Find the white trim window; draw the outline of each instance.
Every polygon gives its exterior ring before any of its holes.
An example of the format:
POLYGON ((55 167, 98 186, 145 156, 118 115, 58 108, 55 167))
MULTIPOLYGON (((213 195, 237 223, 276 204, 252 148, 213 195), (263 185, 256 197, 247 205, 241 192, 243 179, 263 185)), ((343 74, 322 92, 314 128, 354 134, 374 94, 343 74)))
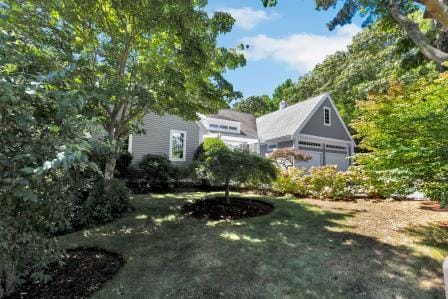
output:
POLYGON ((169 155, 169 159, 172 161, 186 161, 186 132, 184 131, 174 130, 170 130, 170 134, 169 155))
POLYGON ((329 126, 331 126, 331 109, 328 107, 324 107, 324 125, 329 126))

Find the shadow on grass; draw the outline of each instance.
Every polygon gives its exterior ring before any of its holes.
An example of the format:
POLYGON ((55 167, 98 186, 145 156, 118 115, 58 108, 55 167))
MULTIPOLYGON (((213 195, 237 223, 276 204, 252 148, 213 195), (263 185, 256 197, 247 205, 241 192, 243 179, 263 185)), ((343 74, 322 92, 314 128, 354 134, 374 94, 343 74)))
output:
POLYGON ((371 238, 349 232, 343 221, 361 211, 356 210, 345 213, 324 211, 297 200, 265 199, 275 207, 272 213, 265 216, 232 221, 216 221, 198 220, 180 214, 179 210, 185 201, 197 198, 198 194, 175 194, 149 198, 142 196, 135 198, 136 212, 128 217, 102 227, 68 236, 62 240, 66 246, 94 245, 122 253, 126 259, 126 264, 114 280, 94 296, 101 298, 109 298, 121 294, 129 297, 230 298, 342 298, 358 296, 370 298, 443 298, 441 279, 441 268, 437 261, 425 256, 418 255, 410 248, 389 246, 371 238))
POLYGON ((437 224, 432 224, 430 225, 423 225, 415 226, 405 229, 405 232, 418 238, 421 245, 429 246, 437 249, 445 255, 448 255, 448 228, 444 227, 441 227, 437 224))

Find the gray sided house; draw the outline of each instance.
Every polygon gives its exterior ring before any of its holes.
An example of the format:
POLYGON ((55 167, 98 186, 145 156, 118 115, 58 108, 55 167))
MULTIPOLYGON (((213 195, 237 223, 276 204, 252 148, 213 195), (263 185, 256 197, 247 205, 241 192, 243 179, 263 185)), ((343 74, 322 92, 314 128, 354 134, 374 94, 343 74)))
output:
POLYGON ((307 153, 312 159, 306 162, 298 162, 295 166, 306 168, 331 164, 336 165, 342 170, 346 170, 350 164, 350 157, 353 153, 355 144, 345 124, 339 114, 330 96, 327 93, 287 107, 286 103, 282 102, 278 111, 256 118, 252 115, 229 110, 221 110, 217 114, 209 115, 198 114, 198 121, 187 121, 177 116, 149 114, 144 117, 144 134, 129 136, 129 151, 134 157, 133 164, 138 164, 144 155, 149 153, 165 155, 175 164, 185 164, 191 162, 195 151, 198 146, 206 137, 220 137, 230 148, 244 148, 263 156, 267 156, 273 151, 280 148, 290 147, 297 148, 307 153))

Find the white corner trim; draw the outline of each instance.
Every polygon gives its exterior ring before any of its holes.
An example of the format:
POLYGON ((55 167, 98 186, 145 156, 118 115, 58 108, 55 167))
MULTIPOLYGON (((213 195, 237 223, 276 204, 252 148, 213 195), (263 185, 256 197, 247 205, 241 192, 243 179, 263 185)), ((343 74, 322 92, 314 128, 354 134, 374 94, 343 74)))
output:
POLYGON ((331 126, 332 123, 331 118, 332 118, 331 113, 331 108, 325 106, 323 107, 324 111, 324 125, 327 126, 331 126), (328 110, 329 116, 329 123, 326 123, 325 120, 325 114, 328 110))
POLYGON ((187 137, 187 133, 186 131, 170 129, 169 142, 169 160, 172 161, 186 161, 186 151, 187 137), (173 158, 172 155, 172 137, 173 133, 180 133, 184 134, 183 147, 183 158, 179 159, 180 158, 173 158))
POLYGON ((133 143, 133 136, 131 133, 128 138, 128 151, 131 155, 132 154, 133 146, 132 147, 133 143))

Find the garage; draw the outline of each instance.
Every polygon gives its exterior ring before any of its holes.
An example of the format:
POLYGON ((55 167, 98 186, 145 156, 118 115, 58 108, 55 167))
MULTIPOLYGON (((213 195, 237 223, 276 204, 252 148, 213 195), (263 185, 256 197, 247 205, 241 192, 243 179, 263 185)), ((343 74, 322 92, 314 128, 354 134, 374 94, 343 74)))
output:
POLYGON ((304 152, 309 156, 311 157, 311 160, 305 161, 301 161, 296 163, 296 167, 301 168, 310 168, 313 166, 322 166, 323 164, 323 154, 322 152, 306 151, 302 151, 304 152))
POLYGON ((345 171, 348 169, 349 165, 349 159, 348 159, 346 154, 328 153, 326 153, 325 158, 325 164, 328 165, 337 165, 340 170, 345 171))

